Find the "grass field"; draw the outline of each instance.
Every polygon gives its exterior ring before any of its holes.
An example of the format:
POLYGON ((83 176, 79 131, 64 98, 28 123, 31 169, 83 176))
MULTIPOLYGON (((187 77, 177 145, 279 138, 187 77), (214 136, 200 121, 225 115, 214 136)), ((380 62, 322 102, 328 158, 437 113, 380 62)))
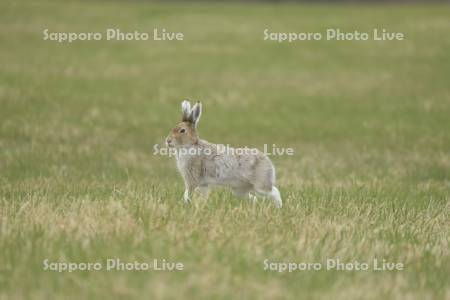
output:
POLYGON ((117 298, 170 299, 450 299, 450 85, 449 5, 394 6, 322 5, 169 4, 111 1, 49 2, 1 1, 0 7, 0 299, 113 299, 117 298), (295 155, 273 157, 284 205, 281 211, 265 200, 254 204, 234 198, 228 190, 213 191, 208 202, 198 200, 188 207, 182 204, 183 183, 171 158, 153 155, 153 144, 161 144, 180 116, 180 101, 185 98, 203 101, 204 109, 199 131, 202 137, 212 142, 261 148, 264 143, 295 149, 295 155), (406 33, 406 41, 384 42, 340 42, 322 41, 289 43, 263 42, 263 31, 324 31, 327 27, 365 31, 381 28, 406 33), (131 42, 92 41, 61 44, 42 40, 42 31, 101 32, 110 27, 151 32, 154 27, 185 33, 184 42, 135 41, 131 42), (43 270, 43 260, 62 262, 103 262, 108 258, 145 262, 160 259, 184 263, 185 270, 176 272, 102 271, 52 272, 43 270), (264 270, 264 260, 279 262, 323 262, 331 257, 346 262, 370 262, 375 259, 404 263, 404 271, 303 271, 278 273, 264 270))

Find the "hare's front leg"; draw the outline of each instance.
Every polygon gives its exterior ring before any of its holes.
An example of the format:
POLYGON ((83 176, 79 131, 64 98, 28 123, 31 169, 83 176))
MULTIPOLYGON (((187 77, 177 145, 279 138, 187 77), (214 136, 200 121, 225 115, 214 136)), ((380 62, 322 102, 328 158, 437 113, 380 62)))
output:
POLYGON ((192 195, 195 188, 195 187, 192 183, 188 182, 185 182, 185 189, 183 197, 184 203, 188 204, 190 202, 191 198, 192 195))
POLYGON ((184 203, 188 204, 190 201, 191 192, 190 192, 189 188, 186 187, 184 193, 183 197, 184 203))
POLYGON ((199 172, 200 172, 199 168, 190 167, 185 169, 181 169, 181 173, 183 177, 185 186, 185 189, 183 198, 185 203, 189 203, 193 194, 194 190, 200 185, 199 178, 199 172))

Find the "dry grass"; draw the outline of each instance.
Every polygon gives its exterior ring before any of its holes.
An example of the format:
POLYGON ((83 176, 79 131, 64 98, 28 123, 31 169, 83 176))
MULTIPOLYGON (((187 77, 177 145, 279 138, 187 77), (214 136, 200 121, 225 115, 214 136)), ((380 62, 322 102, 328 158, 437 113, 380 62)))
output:
POLYGON ((116 298, 155 299, 230 299, 449 299, 450 257, 450 171, 448 121, 450 97, 449 82, 448 6, 325 6, 209 4, 98 3, 72 1, 66 4, 42 1, 31 5, 22 1, 1 3, 0 91, 0 299, 116 298), (178 119, 180 99, 202 100, 205 108, 200 125, 200 135, 213 142, 261 148, 264 143, 295 149, 295 156, 273 157, 285 206, 280 211, 264 200, 254 205, 232 197, 227 190, 215 190, 208 202, 198 200, 188 207, 181 202, 183 186, 172 159, 152 155, 152 145, 161 141, 178 119), (405 32, 410 38, 404 43, 327 43, 275 44, 262 41, 262 30, 269 26, 275 30, 322 30, 324 26, 370 29, 381 24, 389 29, 405 32), (159 27, 185 31, 187 40, 174 46, 169 43, 76 43, 67 46, 41 41, 41 27, 71 31, 102 30, 111 26, 143 30, 159 27), (53 261, 82 262, 103 262, 109 258, 144 262, 160 259, 185 263, 185 272, 87 272, 57 273, 42 270, 44 258, 53 261), (390 272, 310 271, 283 273, 264 271, 264 259, 280 262, 322 262, 328 258, 369 263, 375 258, 404 263, 406 270, 390 272))

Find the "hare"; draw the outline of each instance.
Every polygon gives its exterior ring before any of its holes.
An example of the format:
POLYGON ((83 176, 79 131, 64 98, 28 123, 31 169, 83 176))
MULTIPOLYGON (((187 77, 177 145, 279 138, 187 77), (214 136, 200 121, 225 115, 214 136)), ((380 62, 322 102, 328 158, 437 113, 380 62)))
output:
POLYGON ((207 142, 199 138, 197 131, 198 124, 202 113, 202 105, 198 101, 192 108, 189 101, 185 100, 182 103, 182 121, 172 129, 166 139, 166 145, 175 150, 177 167, 185 182, 184 202, 188 203, 194 190, 198 191, 207 199, 210 186, 222 186, 231 188, 236 197, 245 197, 255 202, 257 197, 253 194, 271 198, 278 209, 282 207, 282 201, 279 190, 275 186, 275 169, 270 159, 257 149, 243 148, 235 149, 207 142))

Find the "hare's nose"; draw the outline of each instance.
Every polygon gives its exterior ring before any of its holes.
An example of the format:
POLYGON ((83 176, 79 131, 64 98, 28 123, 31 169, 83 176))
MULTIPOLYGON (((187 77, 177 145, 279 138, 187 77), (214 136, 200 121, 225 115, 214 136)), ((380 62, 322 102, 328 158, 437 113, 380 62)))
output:
POLYGON ((166 139, 166 143, 169 144, 173 141, 170 139, 166 139))

